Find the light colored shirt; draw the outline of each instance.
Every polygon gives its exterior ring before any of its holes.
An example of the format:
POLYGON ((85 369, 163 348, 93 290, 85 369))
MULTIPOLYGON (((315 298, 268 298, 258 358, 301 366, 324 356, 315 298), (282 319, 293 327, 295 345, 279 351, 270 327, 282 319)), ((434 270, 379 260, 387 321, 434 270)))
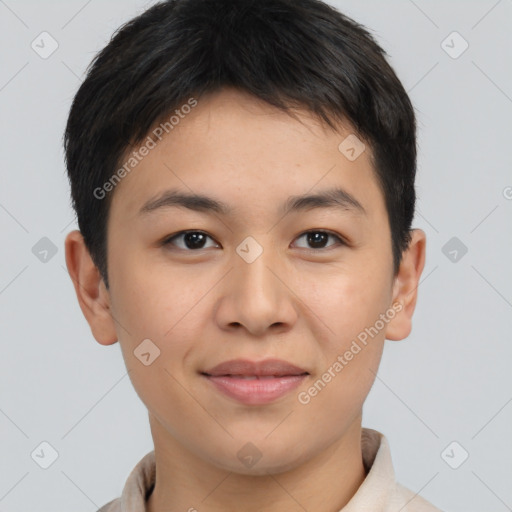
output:
MULTIPOLYGON (((376 430, 366 428, 362 428, 362 453, 364 466, 367 474, 365 479, 349 502, 339 512, 443 512, 420 496, 396 482, 388 442, 385 436, 376 430)), ((120 497, 111 501, 98 510, 98 512, 144 512, 146 508, 145 504, 154 487, 156 472, 154 450, 145 455, 137 464, 129 475, 120 497)))

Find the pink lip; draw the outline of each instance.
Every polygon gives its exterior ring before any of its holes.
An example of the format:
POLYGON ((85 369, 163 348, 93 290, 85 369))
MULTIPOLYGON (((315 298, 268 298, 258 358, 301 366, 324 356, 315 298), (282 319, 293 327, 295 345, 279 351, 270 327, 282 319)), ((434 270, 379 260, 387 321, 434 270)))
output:
POLYGON ((300 384, 308 375, 294 375, 296 376, 278 377, 270 377, 251 380, 233 376, 206 376, 206 378, 216 386, 216 388, 225 394, 245 404, 252 405, 265 404, 273 401, 289 392, 300 384))
POLYGON ((273 401, 294 389, 309 375, 307 371, 288 362, 276 359, 271 359, 259 362, 238 359, 222 363, 207 371, 202 373, 217 389, 232 398, 249 405, 265 404, 273 401), (258 378, 244 379, 245 376, 258 378))
POLYGON ((308 372, 304 369, 280 359, 269 359, 258 362, 254 362, 249 360, 239 359, 235 359, 224 362, 204 372, 205 373, 212 376, 234 375, 257 376, 281 376, 300 375, 308 372))

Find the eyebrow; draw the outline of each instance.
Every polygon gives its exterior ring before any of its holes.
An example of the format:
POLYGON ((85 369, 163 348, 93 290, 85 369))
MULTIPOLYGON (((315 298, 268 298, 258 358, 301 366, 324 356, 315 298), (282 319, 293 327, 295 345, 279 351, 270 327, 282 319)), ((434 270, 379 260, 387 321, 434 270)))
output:
MULTIPOLYGON (((290 196, 281 206, 278 213, 283 215, 288 212, 308 211, 313 209, 328 208, 352 212, 358 214, 367 215, 365 208, 352 194, 342 188, 338 187, 321 191, 315 194, 310 194, 290 196)), ((236 210, 225 203, 212 197, 200 194, 183 192, 175 189, 171 189, 164 192, 146 202, 139 211, 139 215, 145 215, 160 209, 174 207, 181 207, 204 213, 215 213, 225 216, 233 215, 236 210)))

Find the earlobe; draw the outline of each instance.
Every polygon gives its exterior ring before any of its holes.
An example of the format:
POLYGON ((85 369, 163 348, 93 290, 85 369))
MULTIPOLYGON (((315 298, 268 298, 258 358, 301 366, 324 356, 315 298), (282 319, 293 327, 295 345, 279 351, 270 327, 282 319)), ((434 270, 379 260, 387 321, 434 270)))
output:
POLYGON ((392 304, 400 303, 401 308, 394 318, 388 324, 386 330, 386 339, 397 341, 406 338, 410 333, 412 329, 412 318, 416 304, 418 291, 418 287, 425 263, 426 253, 426 234, 420 229, 414 229, 411 233, 412 238, 408 248, 404 251, 401 264, 397 275, 394 280, 392 304))
POLYGON ((74 286, 80 307, 91 329, 93 336, 100 344, 109 345, 118 341, 110 306, 110 295, 103 283, 100 272, 95 265, 85 244, 80 231, 75 230, 67 234, 65 242, 66 265, 74 286))

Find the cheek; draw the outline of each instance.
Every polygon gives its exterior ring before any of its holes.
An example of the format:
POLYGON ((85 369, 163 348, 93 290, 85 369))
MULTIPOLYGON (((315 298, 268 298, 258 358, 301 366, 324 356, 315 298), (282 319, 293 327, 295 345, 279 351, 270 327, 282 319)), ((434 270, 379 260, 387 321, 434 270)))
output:
POLYGON ((137 256, 136 250, 127 249, 125 254, 117 259, 117 265, 112 268, 111 279, 113 294, 112 301, 115 312, 118 316, 120 321, 126 323, 127 330, 135 337, 162 338, 185 312, 183 311, 189 302, 190 286, 186 286, 184 276, 177 271, 169 272, 157 267, 141 254, 137 256))
POLYGON ((196 299, 190 291, 176 292, 182 284, 176 279, 163 279, 150 272, 134 271, 124 273, 119 269, 118 278, 121 285, 116 289, 115 302, 115 313, 118 319, 117 326, 122 355, 134 389, 149 411, 157 416, 169 417, 177 409, 186 411, 190 408, 189 397, 183 388, 184 378, 193 344, 187 340, 195 339, 190 332, 187 314, 191 309, 190 301, 196 299))
MULTIPOLYGON (((312 302, 318 301, 315 311, 328 327, 321 355, 322 364, 309 389, 304 390, 311 398, 311 408, 318 412, 318 421, 322 423, 322 411, 331 411, 330 424, 337 425, 358 413, 368 394, 375 379, 384 346, 385 332, 381 327, 380 315, 388 309, 389 292, 385 274, 373 271, 340 274, 323 285, 316 281, 312 302)), ((317 335, 315 342, 320 342, 317 335)), ((303 291, 307 290, 306 282, 303 291)))
POLYGON ((308 395, 302 395, 301 400, 310 396, 310 403, 302 407, 309 408, 308 422, 318 423, 325 433, 335 437, 342 425, 349 425, 361 412, 363 405, 375 379, 383 348, 383 341, 375 339, 365 347, 361 345, 358 353, 352 355, 352 359, 348 362, 345 350, 337 352, 323 374, 319 375, 314 381, 309 389, 305 390, 308 395), (342 363, 336 358, 340 355, 342 363))
POLYGON ((189 363, 189 355, 194 349, 192 340, 198 339, 196 330, 200 332, 205 313, 201 308, 200 302, 206 288, 213 285, 192 276, 186 272, 160 268, 157 272, 156 266, 147 261, 127 257, 112 273, 112 294, 113 314, 115 314, 118 336, 127 369, 135 369, 140 378, 135 376, 134 386, 150 386, 160 380, 166 381, 170 378, 166 370, 178 378, 187 370, 189 363), (141 373, 144 358, 152 360, 151 369, 146 369, 141 373), (158 371, 158 378, 146 376, 158 371), (149 352, 150 356, 141 355, 149 352))
POLYGON ((374 382, 384 347, 385 329, 375 329, 376 321, 381 328, 380 315, 387 310, 389 293, 385 275, 374 270, 368 265, 365 271, 347 273, 329 281, 329 286, 322 291, 318 286, 315 295, 321 297, 322 308, 317 311, 329 328, 321 354, 322 366, 315 378, 311 392, 314 397, 311 404, 321 417, 321 411, 327 410, 331 411, 334 425, 347 420, 346 415, 356 415, 362 406, 374 382))
POLYGON ((388 284, 389 278, 382 270, 368 264, 352 268, 343 268, 322 276, 302 274, 301 287, 299 293, 303 301, 325 326, 329 341, 333 348, 340 349, 367 327, 372 326, 380 316, 389 306, 391 291, 388 284))

